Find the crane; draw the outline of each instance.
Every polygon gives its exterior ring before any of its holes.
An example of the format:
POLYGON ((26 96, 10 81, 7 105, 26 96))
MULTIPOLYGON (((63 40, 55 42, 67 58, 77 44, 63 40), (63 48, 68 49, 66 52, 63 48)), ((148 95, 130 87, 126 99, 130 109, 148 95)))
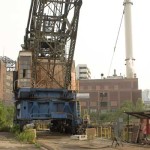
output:
POLYGON ((26 33, 24 39, 24 46, 23 48, 27 51, 32 51, 32 61, 33 59, 32 68, 32 87, 50 87, 53 83, 57 84, 57 87, 65 88, 66 89, 71 88, 71 69, 73 61, 74 52, 75 48, 77 33, 79 17, 80 8, 82 4, 82 0, 32 0, 27 24, 26 33), (63 81, 59 82, 56 74, 58 74, 55 70, 57 69, 57 65, 61 66, 61 70, 58 72, 62 72, 61 77, 62 75, 63 81), (44 72, 45 78, 41 79, 41 82, 38 75, 40 68, 44 72), (47 64, 43 61, 41 60, 47 60, 47 64))
POLYGON ((18 63, 18 69, 16 73, 17 74, 15 79, 14 86, 16 113, 15 119, 16 123, 20 125, 21 129, 27 123, 35 122, 38 120, 49 120, 53 124, 51 127, 51 131, 77 132, 78 128, 81 123, 80 114, 80 108, 79 103, 76 99, 76 92, 72 88, 72 75, 71 77, 72 67, 74 64, 73 60, 76 42, 78 26, 80 9, 82 4, 82 0, 31 0, 31 4, 24 39, 24 44, 22 44, 22 51, 19 52, 18 63))

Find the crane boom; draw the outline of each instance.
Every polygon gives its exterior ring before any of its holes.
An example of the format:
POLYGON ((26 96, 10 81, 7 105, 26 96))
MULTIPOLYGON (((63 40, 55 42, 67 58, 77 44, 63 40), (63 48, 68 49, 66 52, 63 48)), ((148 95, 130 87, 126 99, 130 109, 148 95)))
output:
POLYGON ((76 41, 78 25, 80 8, 82 4, 82 0, 32 0, 31 3, 27 25, 26 32, 24 39, 24 47, 23 47, 25 51, 32 51, 32 78, 31 76, 32 87, 36 88, 37 87, 48 87, 54 84, 58 87, 67 89, 71 87, 71 70, 73 62, 74 53, 76 41), (39 75, 39 70, 42 70, 43 74, 42 75, 42 79, 39 75), (61 82, 59 81, 61 77, 61 82))

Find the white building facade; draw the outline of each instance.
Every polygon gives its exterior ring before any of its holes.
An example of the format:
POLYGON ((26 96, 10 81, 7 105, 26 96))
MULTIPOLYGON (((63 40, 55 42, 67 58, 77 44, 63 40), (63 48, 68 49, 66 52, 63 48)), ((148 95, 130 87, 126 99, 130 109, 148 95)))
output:
POLYGON ((150 106, 150 89, 145 89, 147 90, 143 90, 142 93, 142 99, 147 109, 148 108, 149 110, 150 106))
POLYGON ((86 64, 79 64, 78 66, 77 64, 76 71, 76 79, 78 80, 87 79, 91 79, 91 73, 89 69, 86 64))

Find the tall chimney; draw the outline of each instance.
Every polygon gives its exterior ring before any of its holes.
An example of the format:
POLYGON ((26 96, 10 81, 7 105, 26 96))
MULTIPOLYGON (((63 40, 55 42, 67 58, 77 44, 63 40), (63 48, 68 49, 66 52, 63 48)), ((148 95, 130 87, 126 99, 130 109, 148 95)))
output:
POLYGON ((133 78, 135 77, 134 66, 134 62, 135 60, 133 56, 132 41, 132 21, 131 8, 133 4, 131 1, 132 0, 124 0, 124 3, 123 3, 125 10, 124 8, 125 28, 125 41, 126 45, 125 43, 126 47, 126 57, 125 62, 126 60, 126 77, 129 78, 133 78))

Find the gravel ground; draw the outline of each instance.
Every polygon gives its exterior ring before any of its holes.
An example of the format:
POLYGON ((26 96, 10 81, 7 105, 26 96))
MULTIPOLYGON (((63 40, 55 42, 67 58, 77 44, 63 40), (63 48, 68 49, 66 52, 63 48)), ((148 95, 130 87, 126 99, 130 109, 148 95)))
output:
POLYGON ((123 150, 149 150, 150 148, 150 146, 144 145, 137 145, 133 144, 123 143, 123 147, 121 146, 115 147, 117 148, 111 146, 112 142, 113 141, 101 139, 100 138, 96 138, 92 140, 83 140, 85 141, 75 140, 71 139, 70 136, 59 135, 55 136, 54 135, 50 135, 39 137, 38 137, 37 141, 40 146, 40 147, 33 144, 26 144, 18 142, 15 138, 13 134, 4 132, 0 132, 0 150, 38 150, 36 149, 43 150, 41 149, 46 150, 93 150, 91 149, 100 150, 102 149, 107 150, 116 150, 114 149, 123 150))

